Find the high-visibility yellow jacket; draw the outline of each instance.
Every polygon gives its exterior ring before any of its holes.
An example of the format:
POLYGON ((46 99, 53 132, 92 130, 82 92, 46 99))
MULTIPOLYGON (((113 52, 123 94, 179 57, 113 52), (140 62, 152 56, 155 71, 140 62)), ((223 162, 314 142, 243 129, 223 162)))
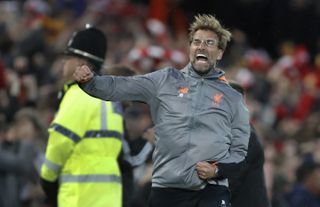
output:
POLYGON ((49 129, 49 138, 46 153, 46 159, 41 169, 41 178, 50 182, 59 180, 58 207, 121 207, 122 203, 121 201, 122 193, 121 177, 117 159, 121 149, 121 138, 123 134, 123 121, 122 116, 119 112, 120 105, 112 102, 107 102, 91 97, 81 90, 77 84, 73 84, 68 89, 60 104, 59 109, 49 129))

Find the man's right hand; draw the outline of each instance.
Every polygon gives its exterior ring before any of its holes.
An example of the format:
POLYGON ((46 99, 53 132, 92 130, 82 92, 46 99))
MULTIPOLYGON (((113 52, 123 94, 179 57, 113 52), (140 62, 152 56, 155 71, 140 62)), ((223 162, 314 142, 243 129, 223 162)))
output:
POLYGON ((76 82, 80 83, 84 83, 92 79, 94 75, 94 74, 91 70, 87 65, 81 65, 83 66, 78 66, 75 71, 74 70, 73 76, 76 82))

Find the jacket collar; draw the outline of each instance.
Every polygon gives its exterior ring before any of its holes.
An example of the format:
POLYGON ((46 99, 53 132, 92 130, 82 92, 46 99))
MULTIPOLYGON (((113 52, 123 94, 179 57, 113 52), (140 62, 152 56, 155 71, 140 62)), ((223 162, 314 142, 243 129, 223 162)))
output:
POLYGON ((76 84, 76 83, 77 82, 74 81, 64 84, 64 89, 63 87, 64 92, 65 92, 71 88, 72 86, 76 84))
POLYGON ((57 95, 57 99, 60 101, 61 101, 65 94, 72 86, 76 84, 75 80, 74 82, 73 80, 72 82, 64 84, 63 89, 60 90, 57 95))
POLYGON ((221 77, 225 75, 225 72, 223 70, 216 68, 211 68, 209 72, 203 76, 200 75, 196 72, 190 62, 189 64, 184 67, 181 71, 183 73, 189 76, 200 79, 202 78, 207 79, 215 79, 221 77))

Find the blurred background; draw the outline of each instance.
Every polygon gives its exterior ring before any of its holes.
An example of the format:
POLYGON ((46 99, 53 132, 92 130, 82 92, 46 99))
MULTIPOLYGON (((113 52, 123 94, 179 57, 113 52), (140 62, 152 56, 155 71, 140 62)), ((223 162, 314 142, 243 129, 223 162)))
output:
MULTIPOLYGON (((320 120, 320 0, 314 0, 143 0, 22 0, 20 1, 0 1, 0 162, 8 156, 13 155, 12 159, 19 158, 20 148, 11 143, 28 141, 31 145, 33 153, 26 163, 39 169, 43 160, 47 137, 46 131, 58 107, 57 95, 62 86, 61 73, 61 54, 73 32, 89 23, 102 29, 108 36, 108 52, 104 72, 108 73, 107 66, 116 64, 128 66, 137 74, 144 74, 166 66, 181 68, 188 63, 188 27, 194 16, 199 13, 206 13, 215 15, 223 25, 232 31, 233 38, 218 66, 224 70, 228 79, 237 81, 247 90, 246 101, 251 113, 252 122, 260 135, 265 151, 265 173, 269 197, 274 207, 283 207, 290 206, 287 201, 296 183, 314 180, 308 186, 316 199, 320 201, 320 171, 318 165, 320 161, 320 120), (315 168, 304 168, 311 165, 315 168)), ((1 196, 0 199, 21 199, 24 206, 46 206, 43 202, 43 193, 26 165, 24 170, 28 176, 19 179, 19 188, 1 196)), ((143 207, 150 179, 150 160, 134 169, 135 192, 133 205, 143 207)), ((147 123, 141 120, 142 130, 134 132, 138 127, 130 127, 130 120, 127 120, 128 140, 142 136, 144 126, 150 126, 150 117, 145 106, 134 104, 128 111, 126 119, 146 119, 147 123)), ((5 187, 4 176, 16 176, 18 172, 11 172, 9 167, 0 163, 0 195, 5 187)))

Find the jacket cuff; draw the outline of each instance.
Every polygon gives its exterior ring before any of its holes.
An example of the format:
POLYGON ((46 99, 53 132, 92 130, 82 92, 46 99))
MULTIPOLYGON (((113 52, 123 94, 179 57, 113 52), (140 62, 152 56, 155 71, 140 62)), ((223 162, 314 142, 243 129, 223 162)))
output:
POLYGON ((241 161, 243 162, 235 163, 218 163, 218 165, 217 165, 219 170, 218 173, 218 177, 217 175, 216 179, 223 179, 228 178, 228 179, 232 178, 237 177, 239 173, 240 173, 245 169, 246 165, 246 160, 241 161))
POLYGON ((57 206, 57 199, 59 186, 58 181, 52 182, 45 180, 42 178, 40 178, 40 183, 46 195, 46 200, 45 202, 52 205, 53 206, 57 206))

